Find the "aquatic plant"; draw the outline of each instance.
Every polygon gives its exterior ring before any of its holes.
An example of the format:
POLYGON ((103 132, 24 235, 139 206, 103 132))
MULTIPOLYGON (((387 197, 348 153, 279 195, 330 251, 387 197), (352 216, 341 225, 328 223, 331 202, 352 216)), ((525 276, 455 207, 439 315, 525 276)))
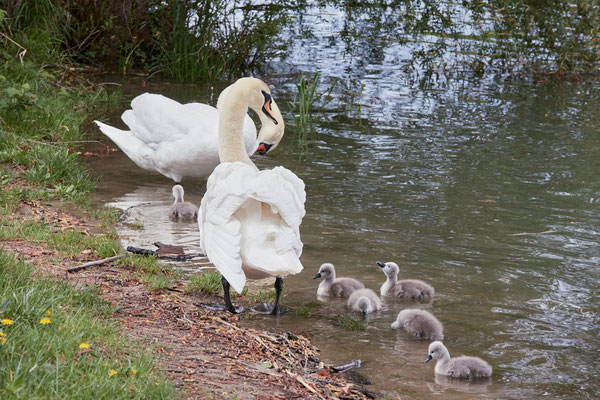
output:
POLYGON ((349 330, 354 331, 365 330, 367 325, 364 318, 345 316, 338 316, 336 320, 337 324, 343 328, 349 330))
POLYGON ((308 145, 313 140, 314 128, 312 124, 313 107, 317 106, 321 108, 325 107, 333 98, 331 94, 336 85, 337 81, 330 85, 328 89, 323 92, 318 91, 322 77, 321 73, 316 73, 311 76, 302 75, 299 81, 296 85, 297 92, 294 101, 288 104, 292 112, 297 142, 301 150, 300 155, 306 154, 308 145))

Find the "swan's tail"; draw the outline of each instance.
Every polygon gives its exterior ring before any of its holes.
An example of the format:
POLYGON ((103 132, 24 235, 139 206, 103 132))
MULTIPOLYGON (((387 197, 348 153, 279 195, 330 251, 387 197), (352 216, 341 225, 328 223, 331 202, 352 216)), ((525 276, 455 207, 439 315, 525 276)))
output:
POLYGON ((144 169, 153 171, 156 170, 154 158, 154 153, 151 148, 150 148, 129 131, 126 131, 110 126, 99 121, 94 121, 103 133, 107 136, 133 161, 140 167, 144 169))

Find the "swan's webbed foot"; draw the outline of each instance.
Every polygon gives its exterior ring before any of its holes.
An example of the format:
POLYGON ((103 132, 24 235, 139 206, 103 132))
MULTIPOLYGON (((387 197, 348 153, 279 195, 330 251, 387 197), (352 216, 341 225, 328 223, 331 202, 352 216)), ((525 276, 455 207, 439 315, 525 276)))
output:
POLYGON ((256 307, 251 308, 250 311, 260 314, 269 315, 279 315, 288 311, 289 311, 289 308, 284 306, 279 306, 276 311, 275 306, 267 303, 262 302, 264 303, 262 303, 256 307))
POLYGON ((241 306, 239 307, 235 307, 232 305, 230 310, 226 305, 212 305, 200 303, 195 303, 195 305, 213 311, 228 311, 234 314, 238 314, 242 313, 245 309, 241 306))

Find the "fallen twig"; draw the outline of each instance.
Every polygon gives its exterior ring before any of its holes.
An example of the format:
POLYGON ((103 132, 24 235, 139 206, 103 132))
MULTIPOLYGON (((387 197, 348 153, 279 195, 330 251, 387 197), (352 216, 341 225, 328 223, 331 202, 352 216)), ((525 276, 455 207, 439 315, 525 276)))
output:
POLYGON ((67 269, 67 272, 70 273, 76 272, 90 267, 93 266, 98 265, 116 260, 120 258, 124 257, 124 255, 119 255, 111 257, 110 257, 90 262, 78 266, 72 267, 67 269))
POLYGON ((119 215, 117 219, 117 223, 120 220, 123 215, 131 209, 136 207, 150 204, 150 202, 144 202, 146 203, 142 203, 135 205, 131 206, 122 211, 119 215))

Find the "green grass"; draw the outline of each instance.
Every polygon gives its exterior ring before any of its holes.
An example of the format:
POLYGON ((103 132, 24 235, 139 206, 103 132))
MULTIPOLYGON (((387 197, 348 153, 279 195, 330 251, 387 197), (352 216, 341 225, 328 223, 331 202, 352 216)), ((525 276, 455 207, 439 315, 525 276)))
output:
POLYGON ((366 329, 366 324, 363 318, 352 317, 346 316, 339 316, 335 319, 337 324, 345 329, 352 331, 358 331, 366 329))
POLYGON ((210 294, 215 295, 222 293, 222 289, 221 276, 219 272, 215 271, 207 271, 196 274, 190 276, 190 281, 184 290, 185 293, 202 292, 210 294))
POLYGON ((247 299, 254 302, 265 303, 269 303, 274 301, 276 296, 276 292, 275 289, 267 289, 265 290, 260 290, 254 293, 250 293, 246 295, 247 299))
POLYGON ((153 399, 172 398, 175 389, 165 381, 154 365, 151 357, 141 348, 124 339, 118 328, 119 323, 109 317, 115 310, 98 297, 96 291, 92 286, 77 291, 67 283, 48 279, 34 278, 31 267, 0 250, 0 318, 12 320, 12 325, 0 325, 0 330, 6 339, 0 347, 0 357, 2 364, 0 371, 0 399, 27 399, 40 398, 73 399, 78 398, 153 399), (78 346, 86 342, 90 347, 84 350, 78 346), (51 323, 41 324, 42 318, 47 318, 51 323), (111 369, 117 372, 111 376, 111 369))

